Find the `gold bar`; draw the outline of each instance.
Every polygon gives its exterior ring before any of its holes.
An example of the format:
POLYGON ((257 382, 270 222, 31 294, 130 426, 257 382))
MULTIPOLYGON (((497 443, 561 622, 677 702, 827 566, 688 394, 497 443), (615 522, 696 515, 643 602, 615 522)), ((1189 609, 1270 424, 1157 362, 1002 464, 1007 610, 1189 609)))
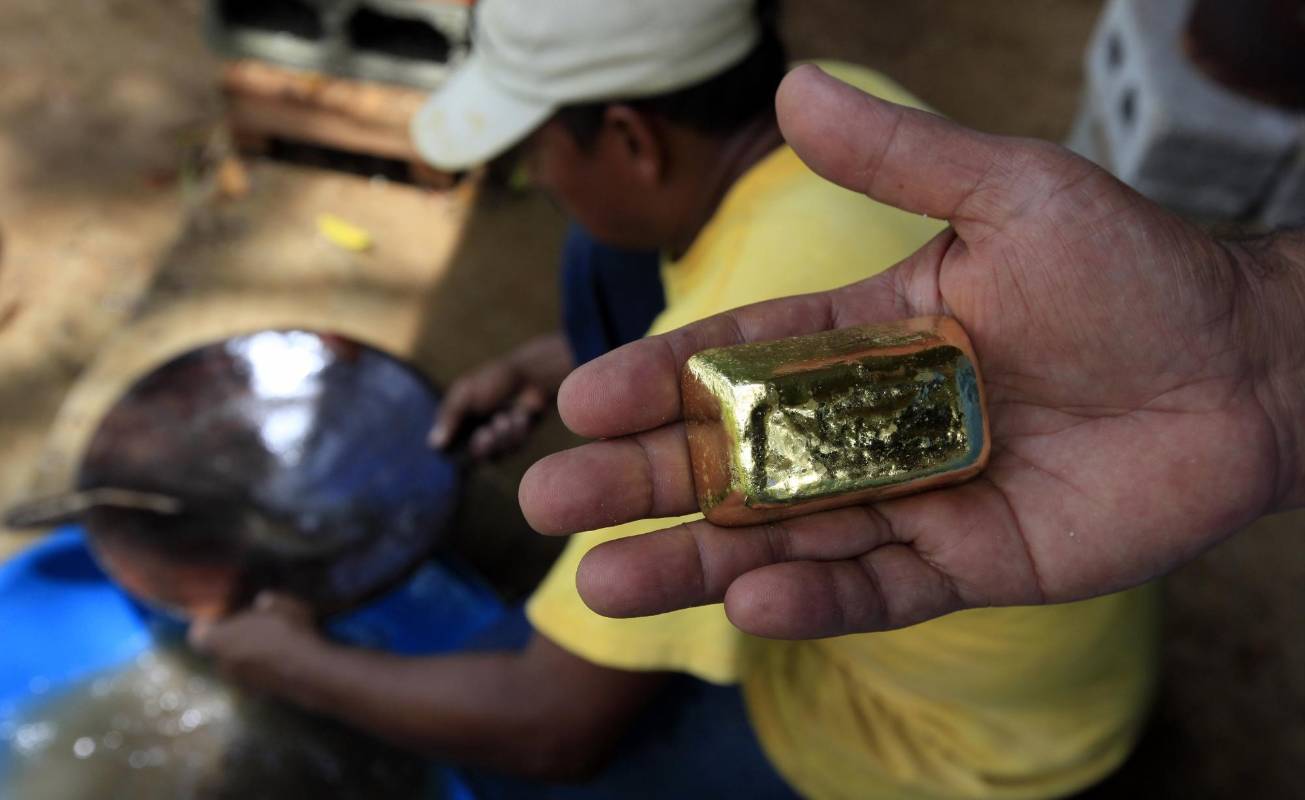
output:
POLYGON ((990 448, 986 409, 977 360, 967 335, 953 318, 926 317, 774 341, 706 350, 688 359, 681 376, 683 410, 699 507, 711 523, 728 526, 749 525, 936 488, 970 479, 985 467, 990 448))

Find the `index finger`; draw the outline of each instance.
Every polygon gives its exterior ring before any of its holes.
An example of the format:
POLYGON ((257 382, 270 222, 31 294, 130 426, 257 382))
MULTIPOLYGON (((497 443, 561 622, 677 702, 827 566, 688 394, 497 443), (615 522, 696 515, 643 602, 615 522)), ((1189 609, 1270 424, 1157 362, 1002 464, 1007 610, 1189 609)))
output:
POLYGON ((945 312, 937 303, 937 291, 919 291, 915 279, 920 273, 931 273, 952 239, 945 231, 902 263, 875 276, 835 290, 766 301, 728 311, 672 331, 631 343, 585 364, 570 374, 558 392, 558 408, 564 422, 575 433, 591 438, 614 438, 655 429, 681 419, 680 372, 686 360, 703 349, 784 338, 849 326, 945 312))
POLYGON ((705 349, 818 331, 832 327, 834 318, 829 292, 775 300, 729 311, 673 331, 628 344, 575 370, 563 383, 558 393, 558 408, 564 422, 575 433, 592 438, 621 436, 654 429, 681 418, 680 389, 680 370, 689 357, 705 349))
POLYGON ((436 418, 428 435, 428 442, 430 446, 440 449, 447 448, 456 436, 469 409, 470 399, 466 386, 456 382, 443 399, 437 412, 436 418))

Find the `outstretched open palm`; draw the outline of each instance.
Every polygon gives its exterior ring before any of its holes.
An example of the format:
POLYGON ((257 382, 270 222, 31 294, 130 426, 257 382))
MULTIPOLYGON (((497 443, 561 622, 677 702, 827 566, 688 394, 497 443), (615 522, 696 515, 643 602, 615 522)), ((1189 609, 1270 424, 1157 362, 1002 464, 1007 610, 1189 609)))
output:
POLYGON ((583 598, 598 612, 616 616, 641 615, 723 600, 734 624, 757 635, 796 638, 899 627, 966 607, 1068 601, 1138 584, 1164 572, 1284 501, 1292 486, 1280 463, 1283 435, 1266 409, 1269 361, 1246 356, 1257 347, 1245 252, 1216 241, 1142 198, 1090 163, 1054 145, 978 134, 928 114, 874 100, 808 67, 788 76, 777 101, 784 135, 817 173, 893 206, 951 221, 951 228, 889 272, 843 289, 750 306, 627 346, 575 372, 561 389, 559 407, 570 428, 602 440, 540 461, 523 480, 520 500, 530 522, 543 533, 572 533, 639 518, 681 515, 696 510, 679 405, 678 372, 686 358, 703 348, 921 315, 942 314, 958 318, 973 340, 987 387, 993 444, 991 464, 979 478, 958 487, 751 528, 725 529, 700 521, 601 545, 586 555, 577 578, 583 598))

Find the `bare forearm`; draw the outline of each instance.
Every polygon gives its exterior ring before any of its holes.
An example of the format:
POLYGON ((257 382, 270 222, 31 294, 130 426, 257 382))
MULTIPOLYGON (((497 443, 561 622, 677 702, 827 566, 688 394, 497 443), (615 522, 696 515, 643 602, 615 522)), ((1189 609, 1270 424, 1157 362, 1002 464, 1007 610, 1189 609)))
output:
POLYGON ((523 652, 462 653, 424 658, 412 658, 348 647, 325 641, 288 657, 278 679, 265 689, 305 708, 337 718, 387 740, 416 751, 469 764, 545 778, 561 778, 585 772, 602 756, 605 746, 660 679, 656 676, 619 673, 583 663, 575 673, 572 657, 539 639, 523 652))
POLYGON ((1305 233, 1305 229, 1250 241, 1230 243, 1230 249, 1240 258, 1244 277, 1237 334, 1244 340, 1233 345, 1244 347, 1257 383, 1257 394, 1274 429, 1277 446, 1277 507, 1269 510, 1286 510, 1305 506, 1305 233))
POLYGON ((471 653, 435 658, 408 658, 322 641, 316 649, 296 654, 289 660, 278 684, 265 689, 305 708, 340 719, 381 737, 413 749, 456 757, 483 749, 494 742, 515 741, 528 725, 513 702, 516 698, 513 654, 471 653))

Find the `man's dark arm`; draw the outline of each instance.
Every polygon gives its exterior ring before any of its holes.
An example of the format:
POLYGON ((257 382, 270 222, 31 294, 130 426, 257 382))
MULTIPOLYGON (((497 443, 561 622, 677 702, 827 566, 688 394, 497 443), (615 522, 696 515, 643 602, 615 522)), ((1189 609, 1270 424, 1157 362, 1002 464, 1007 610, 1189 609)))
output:
POLYGON ((538 779, 561 780, 578 778, 597 769, 630 720, 663 681, 663 675, 603 668, 570 653, 536 633, 524 650, 515 652, 469 652, 427 657, 407 657, 346 646, 321 638, 291 600, 277 599, 191 635, 198 648, 215 657, 221 669, 242 684, 353 725, 379 737, 424 754, 538 779))

